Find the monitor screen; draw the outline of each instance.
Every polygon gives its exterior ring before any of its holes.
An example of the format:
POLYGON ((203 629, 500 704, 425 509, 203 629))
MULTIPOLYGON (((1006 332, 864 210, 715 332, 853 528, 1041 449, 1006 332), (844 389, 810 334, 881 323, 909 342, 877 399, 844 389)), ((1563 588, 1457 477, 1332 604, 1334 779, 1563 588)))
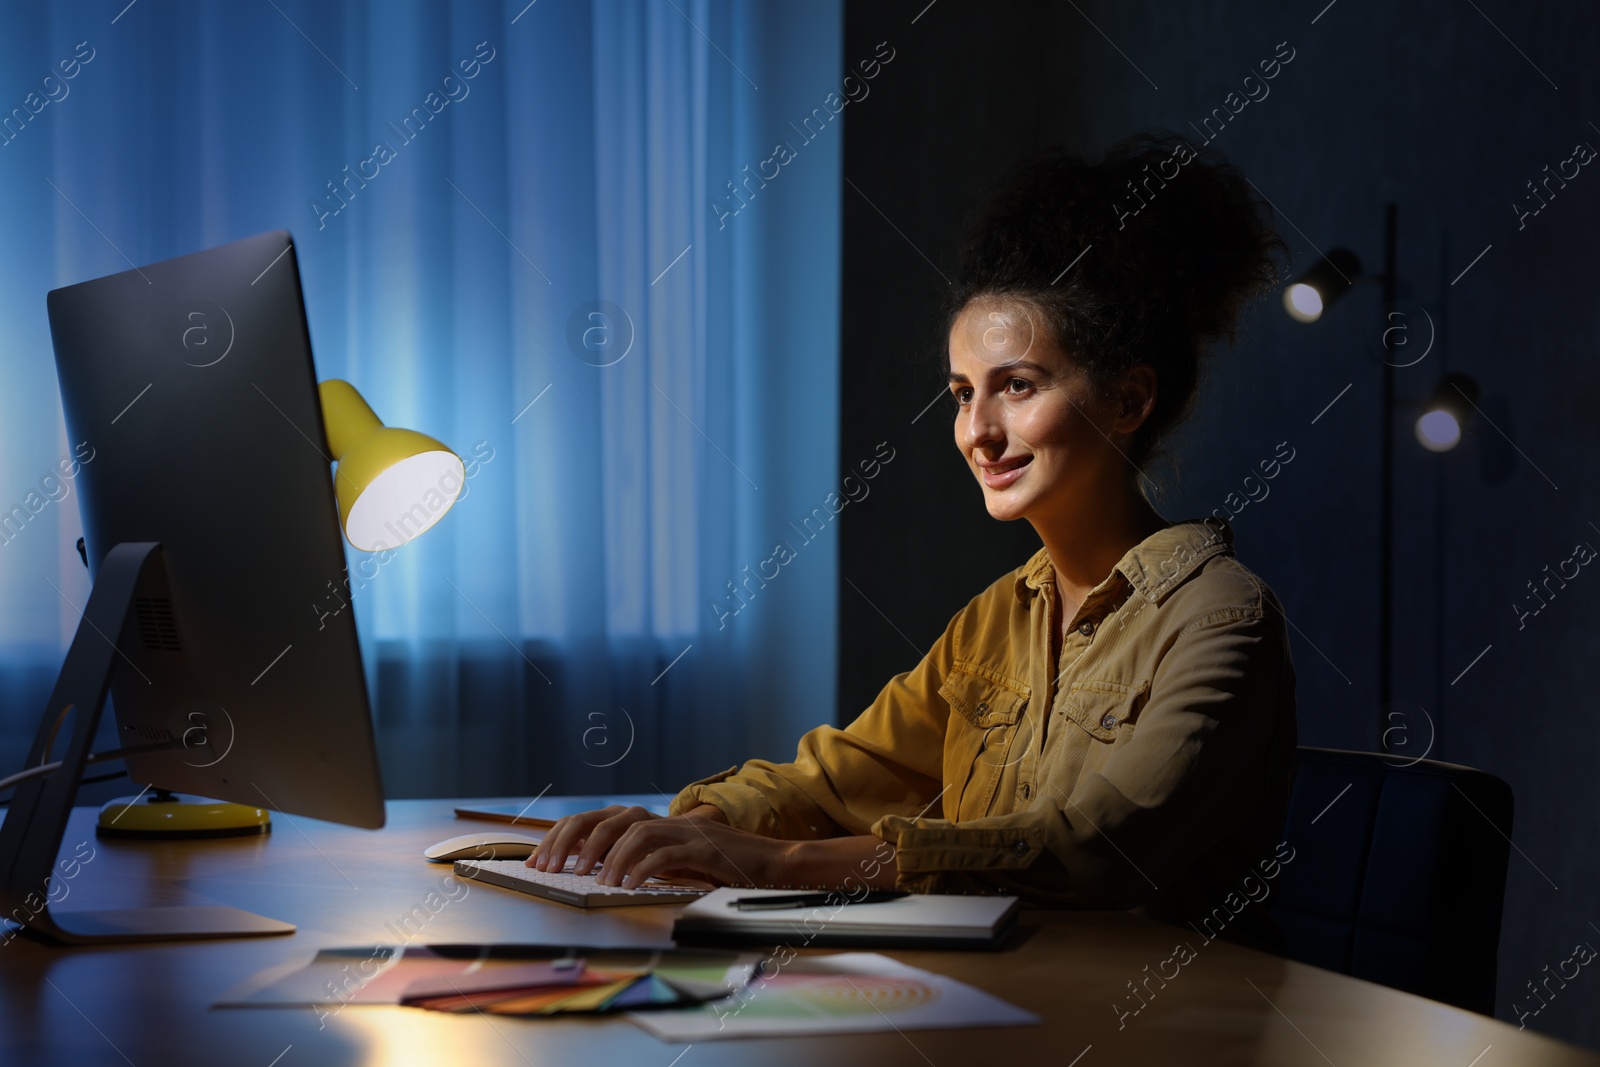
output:
POLYGON ((279 230, 216 248, 53 291, 48 306, 68 436, 90 451, 77 476, 90 577, 119 542, 160 542, 161 550, 140 585, 126 628, 118 636, 111 690, 119 747, 181 738, 183 748, 127 757, 130 777, 139 783, 365 827, 384 824, 383 797, 365 682, 346 579, 345 560, 293 241, 279 230))

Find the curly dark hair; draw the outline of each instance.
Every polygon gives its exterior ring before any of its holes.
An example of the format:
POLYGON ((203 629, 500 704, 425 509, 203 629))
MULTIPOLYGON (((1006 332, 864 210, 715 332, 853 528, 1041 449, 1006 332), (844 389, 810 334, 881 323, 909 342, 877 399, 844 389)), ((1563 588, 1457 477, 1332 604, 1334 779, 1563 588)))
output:
POLYGON ((1052 149, 1013 168, 990 193, 974 225, 947 298, 944 337, 964 308, 978 299, 1018 300, 1038 312, 1056 342, 1102 387, 1137 362, 1154 366, 1158 392, 1151 414, 1130 442, 1130 460, 1142 467, 1161 438, 1187 415, 1196 393, 1202 356, 1211 342, 1235 339, 1240 312, 1255 298, 1276 284, 1286 249, 1273 224, 1271 211, 1235 166, 1214 149, 1196 149, 1185 138, 1166 130, 1149 130, 1112 144, 1099 163, 1089 163, 1061 148, 1052 149))

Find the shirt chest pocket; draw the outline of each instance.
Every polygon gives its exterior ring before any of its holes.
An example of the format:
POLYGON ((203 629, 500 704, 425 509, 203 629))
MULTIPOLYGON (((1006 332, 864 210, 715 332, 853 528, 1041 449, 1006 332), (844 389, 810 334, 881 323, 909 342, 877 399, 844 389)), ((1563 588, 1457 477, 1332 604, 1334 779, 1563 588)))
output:
POLYGON ((1148 694, 1148 682, 1143 680, 1131 685, 1115 681, 1086 679, 1070 683, 1061 703, 1059 712, 1099 742, 1113 743, 1131 736, 1148 694))
POLYGON ((1024 756, 1017 742, 1017 724, 1023 720, 1031 692, 1027 685, 989 673, 965 669, 958 664, 944 680, 939 691, 951 709, 944 746, 944 783, 948 790, 946 811, 954 811, 958 819, 978 818, 988 813, 1003 770, 1024 756))

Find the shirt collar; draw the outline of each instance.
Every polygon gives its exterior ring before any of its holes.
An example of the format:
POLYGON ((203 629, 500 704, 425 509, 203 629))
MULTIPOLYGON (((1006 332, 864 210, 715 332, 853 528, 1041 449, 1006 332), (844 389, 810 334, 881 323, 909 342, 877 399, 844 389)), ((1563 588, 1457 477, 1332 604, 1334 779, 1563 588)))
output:
MULTIPOLYGON (((1117 564, 1109 581, 1119 572, 1137 593, 1157 605, 1212 556, 1233 554, 1233 531, 1225 520, 1212 516, 1204 519, 1184 520, 1156 532, 1129 550, 1117 564)), ((1014 589, 1019 601, 1025 603, 1044 583, 1054 583, 1053 565, 1047 550, 1042 548, 1016 572, 1014 589)))

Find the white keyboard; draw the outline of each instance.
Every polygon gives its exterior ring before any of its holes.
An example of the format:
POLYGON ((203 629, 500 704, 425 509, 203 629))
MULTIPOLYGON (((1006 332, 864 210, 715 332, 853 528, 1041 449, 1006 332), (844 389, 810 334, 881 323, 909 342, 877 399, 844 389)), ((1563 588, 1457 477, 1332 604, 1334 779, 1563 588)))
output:
POLYGON ((710 890, 652 879, 633 889, 600 885, 595 881, 595 873, 580 875, 571 872, 575 857, 570 857, 563 872, 547 872, 528 867, 523 860, 457 860, 454 865, 455 875, 554 901, 585 908, 678 903, 694 901, 710 890))

